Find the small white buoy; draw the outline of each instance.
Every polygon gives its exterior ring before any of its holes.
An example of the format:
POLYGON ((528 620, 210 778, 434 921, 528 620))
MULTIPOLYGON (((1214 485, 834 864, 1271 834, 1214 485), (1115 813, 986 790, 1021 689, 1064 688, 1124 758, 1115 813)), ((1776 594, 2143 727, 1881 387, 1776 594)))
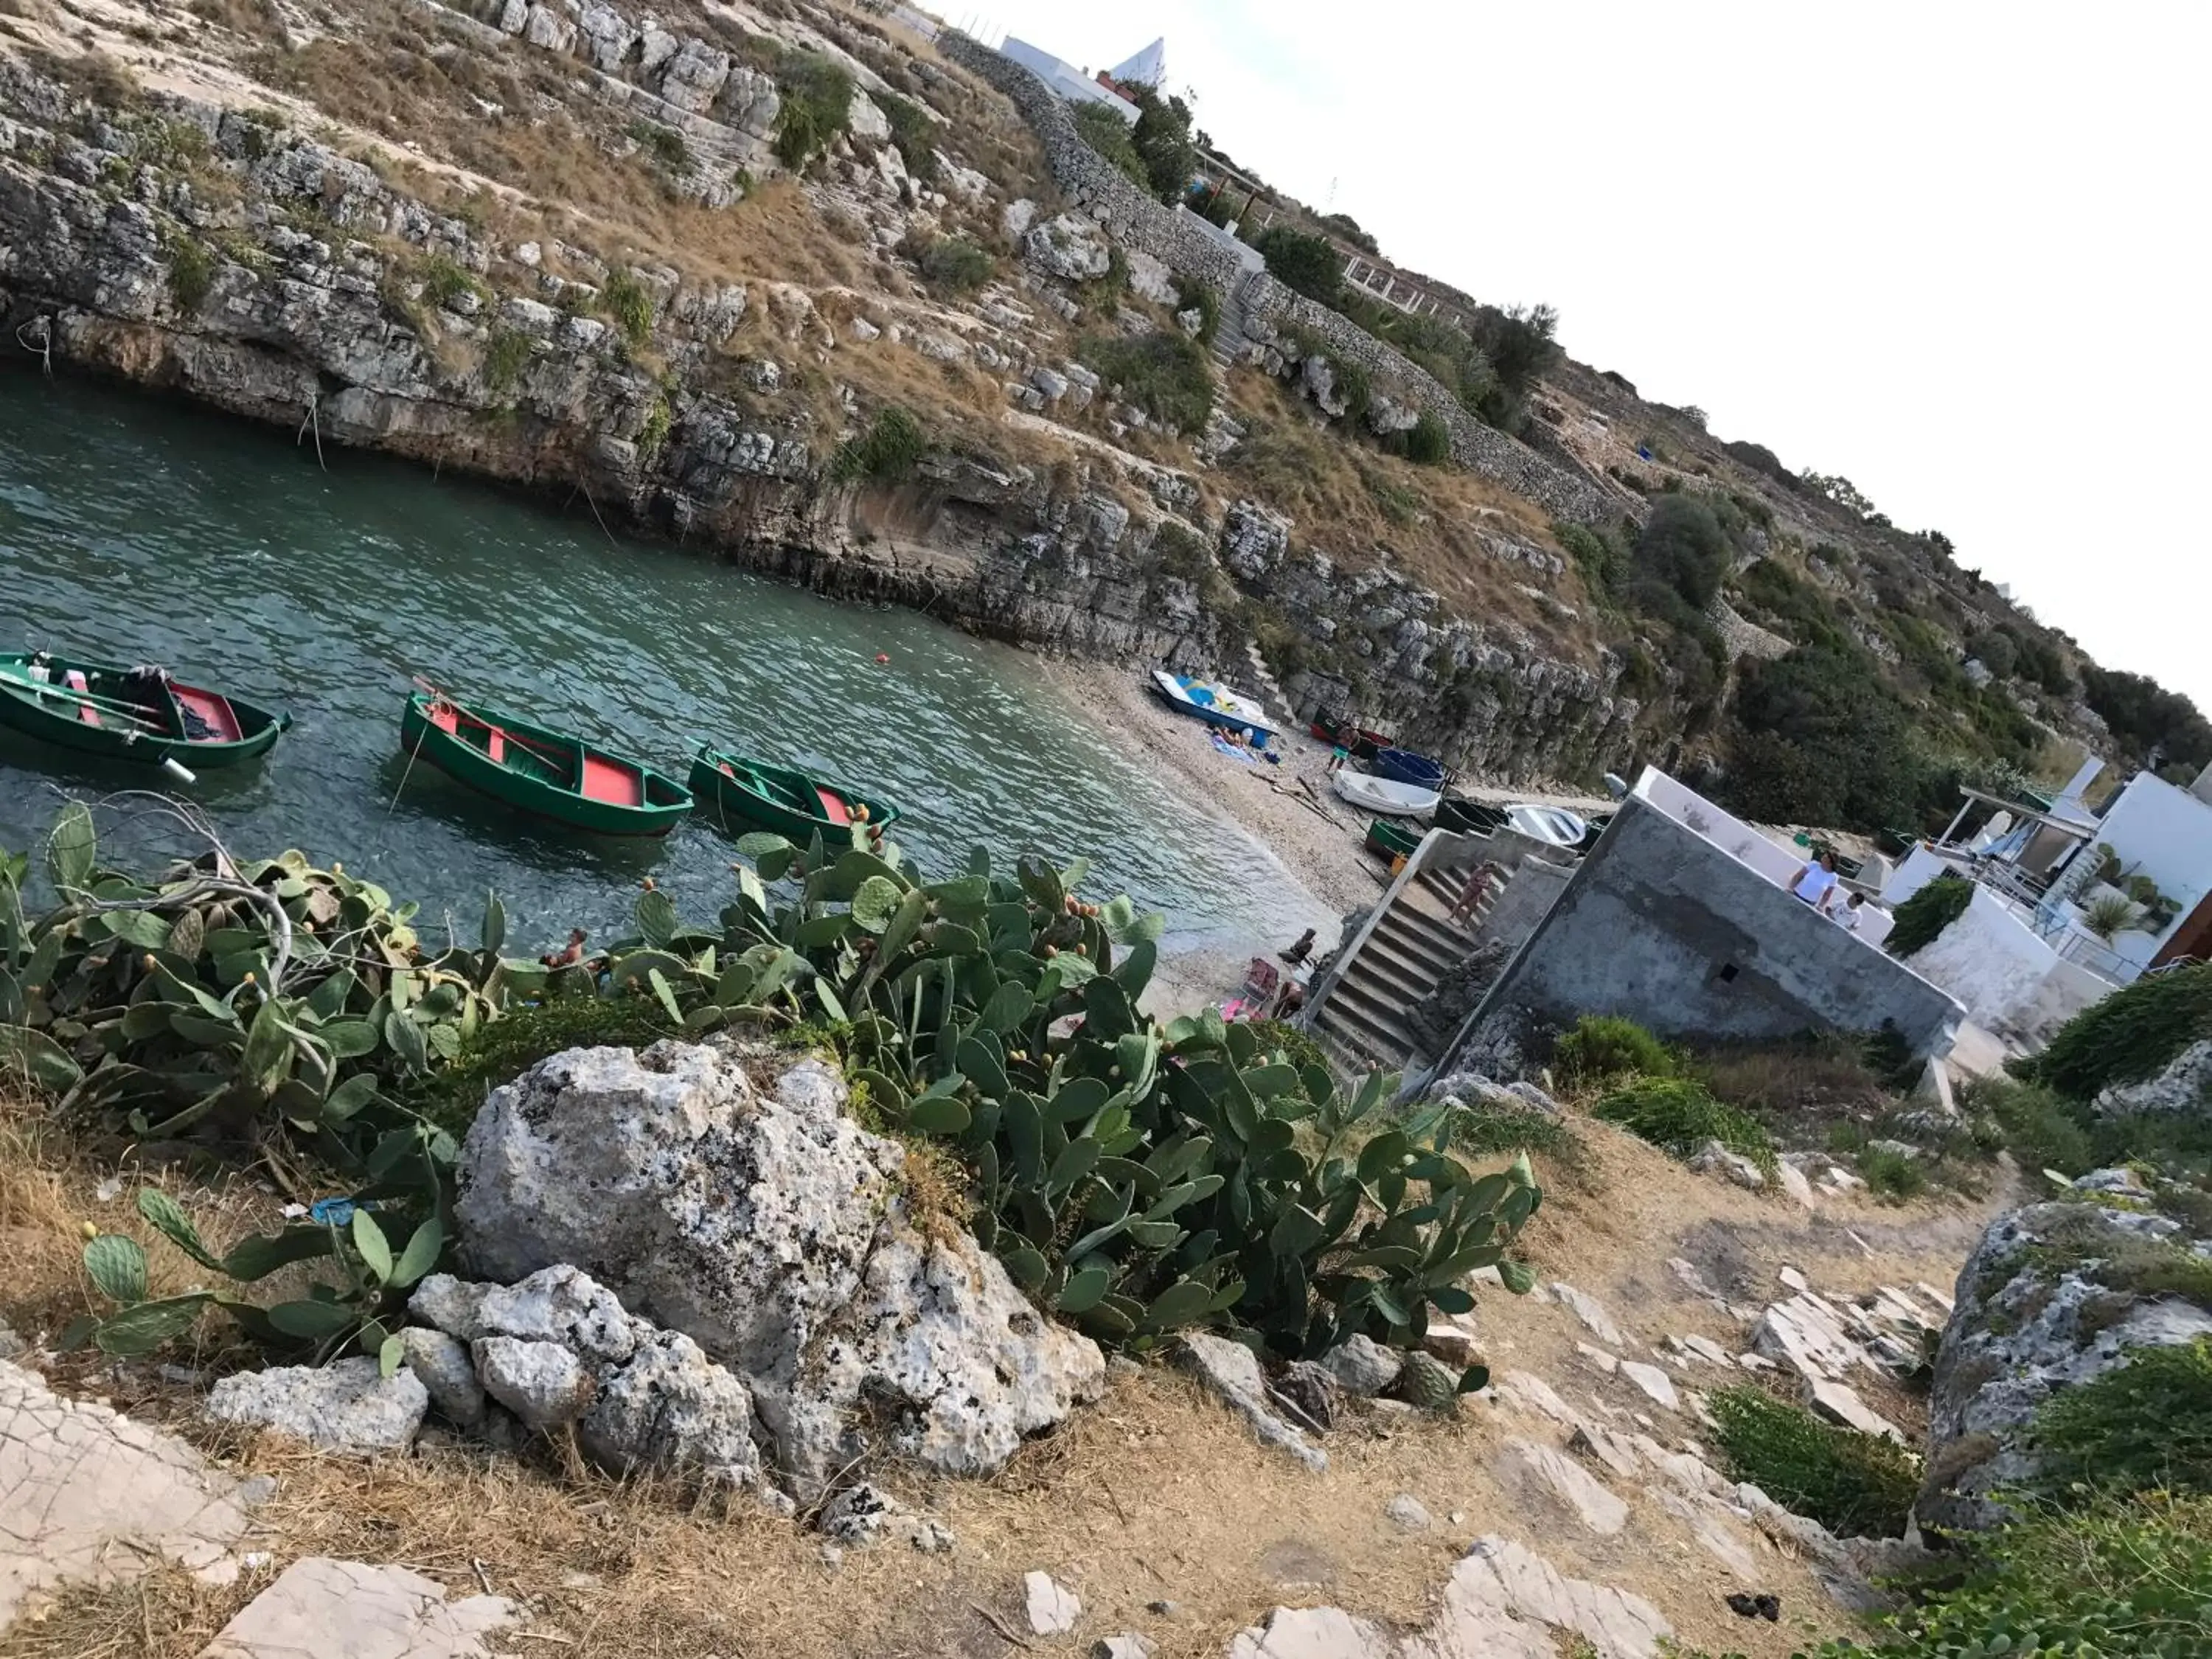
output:
POLYGON ((197 781, 196 775, 173 757, 166 756, 161 760, 162 769, 180 782, 191 785, 197 781))

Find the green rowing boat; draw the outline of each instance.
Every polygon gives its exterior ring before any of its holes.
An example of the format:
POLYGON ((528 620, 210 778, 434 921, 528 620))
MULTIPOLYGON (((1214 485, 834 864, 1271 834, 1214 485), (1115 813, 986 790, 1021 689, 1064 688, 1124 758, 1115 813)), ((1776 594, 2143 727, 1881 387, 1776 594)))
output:
POLYGON ((402 749, 411 757, 418 756, 465 784, 514 807, 594 833, 657 836, 666 833, 691 809, 692 795, 681 786, 641 763, 609 754, 580 739, 497 711, 465 705, 442 694, 418 690, 409 697, 402 724, 402 749))
POLYGON ((1381 819, 1370 822, 1365 838, 1365 845, 1369 850, 1387 860, 1393 860, 1400 856, 1410 856, 1417 849, 1424 837, 1424 831, 1408 828, 1381 819))
POLYGON ((215 690, 179 684, 158 668, 134 669, 41 653, 0 653, 0 724, 70 749, 158 766, 167 760, 191 769, 237 765, 264 754, 290 724, 289 717, 215 690))
POLYGON ((862 795, 842 786, 822 782, 791 769, 779 767, 702 744, 690 774, 690 787, 701 801, 718 806, 726 822, 734 820, 782 836, 803 848, 819 832, 830 844, 849 839, 855 825, 864 825, 872 838, 900 817, 898 807, 887 802, 862 795))

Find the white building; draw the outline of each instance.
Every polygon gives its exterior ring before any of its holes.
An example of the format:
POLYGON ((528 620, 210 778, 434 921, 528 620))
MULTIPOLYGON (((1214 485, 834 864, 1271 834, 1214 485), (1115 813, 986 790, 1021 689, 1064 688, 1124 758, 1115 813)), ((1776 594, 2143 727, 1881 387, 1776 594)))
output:
POLYGON ((2212 767, 2185 789, 2140 772, 2097 815, 2081 799, 2100 764, 2093 759, 2059 797, 2038 808, 1973 790, 1942 839, 1914 848, 1881 891, 1882 902, 1894 908, 1939 874, 1965 874, 1978 884, 1969 910, 1911 960, 1915 969, 1957 995, 1974 1023, 2026 1045, 2042 1042, 2074 1013, 2151 969, 2212 956, 2212 767), (2134 905, 2132 925, 2102 939, 2087 923, 2099 903, 2134 905), (2149 906, 2132 896, 2144 880, 2156 891, 2149 906), (1981 829, 1964 829, 1978 807, 1991 809, 1981 829))
MULTIPOLYGON (((998 48, 1003 55, 1034 72, 1064 101, 1093 103, 1108 107, 1133 127, 1139 115, 1136 106, 1082 70, 1031 44, 1008 35, 998 48)), ((1149 54, 1164 52, 1164 43, 1157 42, 1129 64, 1137 64, 1149 54)), ((1115 79, 1130 78, 1115 71, 1115 79)))

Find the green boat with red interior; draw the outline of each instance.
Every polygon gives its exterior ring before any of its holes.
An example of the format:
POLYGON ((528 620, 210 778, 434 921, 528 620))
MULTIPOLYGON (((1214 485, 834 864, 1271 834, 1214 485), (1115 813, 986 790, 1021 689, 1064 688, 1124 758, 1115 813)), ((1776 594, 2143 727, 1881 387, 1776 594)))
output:
POLYGON ((242 764, 265 753, 290 724, 289 717, 215 690, 185 684, 158 666, 127 667, 42 652, 0 653, 0 724, 64 748, 186 772, 242 764))
POLYGON ((702 805, 714 811, 725 823, 773 832, 804 847, 818 833, 829 844, 849 841, 854 826, 863 826, 872 840, 901 817, 897 805, 804 773, 702 744, 689 775, 690 787, 702 805))
POLYGON ((458 781, 517 809, 596 834, 648 836, 665 835, 692 809, 691 792, 652 767, 523 718, 458 700, 444 692, 418 690, 409 696, 402 723, 402 747, 407 755, 434 765, 458 781))

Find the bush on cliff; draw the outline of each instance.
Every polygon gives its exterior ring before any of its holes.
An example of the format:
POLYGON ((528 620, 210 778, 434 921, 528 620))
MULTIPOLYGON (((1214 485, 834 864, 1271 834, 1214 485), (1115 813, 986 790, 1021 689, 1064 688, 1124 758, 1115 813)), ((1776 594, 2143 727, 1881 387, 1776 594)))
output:
POLYGON ((1649 1076, 1604 1097, 1592 1109, 1594 1117, 1618 1125, 1680 1159, 1688 1159, 1711 1141, 1749 1158, 1771 1176, 1777 1164, 1776 1148, 1764 1127, 1747 1113, 1717 1099, 1702 1085, 1690 1079, 1649 1076))
POLYGON ((1733 722, 1722 803, 1756 821, 1816 824, 1872 832, 1893 826, 1917 824, 1921 816, 1929 774, 1915 742, 1913 715, 1863 650, 1800 646, 1779 659, 1740 663, 1738 686, 1729 708, 1733 722))
POLYGON ((868 478, 887 483, 910 476, 927 447, 927 434, 916 419, 903 408, 890 406, 878 412, 866 432, 847 441, 834 454, 830 469, 832 477, 847 482, 868 478))
POLYGON ((2138 1349, 2126 1364, 2052 1395, 2037 1412, 2033 1435, 2045 1491, 2054 1501, 2066 1501, 2082 1490, 2166 1491, 2212 1498, 2212 1340, 2200 1339, 2191 1344, 2138 1349))
POLYGON ((1095 153, 1121 171, 1137 185, 1149 191, 1152 185, 1142 157, 1138 154, 1131 135, 1130 125, 1101 103, 1084 102, 1073 105, 1070 111, 1079 136, 1095 153))
POLYGON ((2097 1002, 2069 1021, 2038 1055, 2014 1064, 2016 1075, 2046 1085, 2072 1100, 2087 1103, 2110 1085, 2142 1080, 2155 1075, 2191 1044, 2212 1036, 2212 963, 2200 963, 2142 978, 2097 1002))
POLYGON ((1345 259, 1328 240, 1285 225, 1273 225, 1257 233, 1249 240, 1263 256, 1269 273, 1291 290, 1332 308, 1341 308, 1344 300, 1341 276, 1345 259))
POLYGON ((1079 358, 1120 391, 1121 398, 1152 417, 1189 434, 1202 431, 1212 410, 1216 392, 1207 350, 1178 331, 1154 332, 1133 338, 1102 335, 1085 337, 1078 346, 1079 358))
POLYGON ((1198 167, 1198 149, 1193 136, 1192 112, 1185 100, 1171 95, 1164 97, 1154 89, 1139 88, 1133 90, 1140 114, 1130 134, 1130 143, 1142 162, 1147 186, 1157 198, 1170 204, 1182 201, 1198 167))
POLYGON ((813 157, 830 149, 848 128, 854 87, 850 74, 828 58, 813 52, 793 52, 780 58, 774 74, 781 100, 773 144, 777 159, 793 173, 801 172, 813 157))
POLYGON ((1920 1480, 1919 1459, 1896 1441, 1824 1423, 1804 1407, 1778 1399, 1753 1385, 1721 1387, 1707 1397, 1718 1448, 1733 1478, 1752 1483, 1788 1509, 1818 1521, 1839 1536, 1895 1536, 1903 1533, 1920 1480))
POLYGON ((1437 466, 1446 464, 1451 457, 1450 434, 1443 422, 1433 413, 1424 410, 1412 428, 1407 431, 1405 441, 1407 459, 1418 465, 1437 466))
POLYGON ((1635 1022, 1620 1017, 1584 1014, 1555 1044, 1554 1063, 1563 1077, 1579 1087, 1600 1085, 1628 1076, 1668 1077, 1677 1070, 1674 1058, 1656 1036, 1635 1022))

